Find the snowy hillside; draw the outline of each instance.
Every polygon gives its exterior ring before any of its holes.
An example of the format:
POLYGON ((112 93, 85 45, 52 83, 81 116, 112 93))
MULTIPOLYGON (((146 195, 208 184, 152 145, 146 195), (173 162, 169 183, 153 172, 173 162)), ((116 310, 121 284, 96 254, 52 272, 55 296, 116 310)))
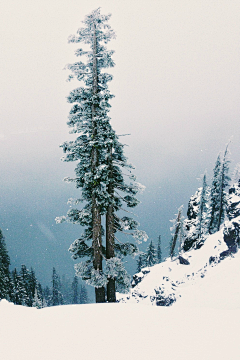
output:
MULTIPOLYGON (((135 285, 129 294, 123 297, 121 296, 123 302, 158 305, 189 306, 211 307, 218 308, 236 308, 240 307, 240 252, 224 257, 225 252, 229 249, 223 238, 223 227, 222 230, 208 237, 202 247, 197 250, 193 249, 186 252, 172 260, 169 258, 162 263, 149 268, 144 268, 140 273, 135 275, 133 284, 135 285)), ((231 227, 231 222, 226 222, 227 226, 231 227)))

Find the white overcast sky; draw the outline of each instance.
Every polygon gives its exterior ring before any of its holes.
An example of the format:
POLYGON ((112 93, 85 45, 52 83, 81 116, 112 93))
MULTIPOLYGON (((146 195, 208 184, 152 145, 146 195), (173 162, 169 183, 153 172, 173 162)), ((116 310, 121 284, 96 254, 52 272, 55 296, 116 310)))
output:
MULTIPOLYGON (((175 208, 186 202, 200 184, 196 179, 207 168, 210 177, 218 153, 232 136, 231 148, 233 165, 240 160, 240 1, 236 0, 99 0, 7 0, 0 3, 0 61, 1 83, 0 112, 1 192, 6 192, 5 185, 17 183, 26 184, 25 172, 32 173, 35 180, 41 172, 46 171, 45 179, 54 186, 74 168, 73 164, 56 165, 62 154, 58 145, 69 137, 66 123, 70 105, 65 101, 69 91, 80 85, 78 82, 66 82, 68 71, 63 69, 66 64, 77 60, 74 54, 77 44, 68 44, 67 37, 77 32, 85 15, 98 7, 102 7, 102 13, 112 13, 110 24, 117 34, 117 38, 109 43, 108 47, 116 51, 114 57, 116 68, 108 70, 115 76, 109 88, 116 96, 112 103, 111 116, 113 126, 119 134, 128 133, 132 135, 121 139, 129 145, 126 149, 130 161, 135 164, 138 180, 147 186, 146 194, 157 200, 163 212, 171 200, 175 208), (172 199, 165 193, 172 191, 172 199), (54 176, 58 170, 58 177, 54 176)), ((40 192, 36 179, 35 195, 40 192)), ((29 178, 29 183, 34 188, 34 182, 29 178)))
POLYGON ((157 157, 161 167, 169 169, 169 163, 175 155, 180 159, 191 152, 206 152, 206 156, 201 154, 204 159, 212 155, 213 159, 233 134, 234 146, 239 149, 240 132, 239 128, 240 100, 240 2, 233 0, 157 0, 100 1, 90 0, 8 0, 0 3, 0 41, 1 45, 0 60, 1 81, 0 126, 0 138, 7 137, 16 132, 38 130, 67 132, 66 123, 69 106, 64 99, 76 84, 65 82, 68 72, 62 70, 67 63, 75 61, 74 52, 76 45, 67 43, 67 37, 78 29, 85 15, 100 6, 103 13, 112 13, 111 25, 118 37, 109 44, 109 48, 116 50, 114 57, 117 66, 111 71, 115 77, 110 87, 116 97, 112 102, 113 107, 111 113, 114 128, 120 133, 132 133, 130 143, 134 146, 145 143, 147 151, 145 164, 157 157))

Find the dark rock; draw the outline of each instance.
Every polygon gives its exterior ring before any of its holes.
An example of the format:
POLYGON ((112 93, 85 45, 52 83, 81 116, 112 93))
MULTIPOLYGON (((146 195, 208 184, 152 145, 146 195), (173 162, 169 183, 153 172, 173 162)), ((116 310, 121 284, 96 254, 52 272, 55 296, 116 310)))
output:
POLYGON ((210 256, 209 261, 210 266, 212 263, 217 263, 218 262, 218 258, 213 256, 210 256))
POLYGON ((180 264, 186 265, 190 265, 190 262, 186 259, 181 256, 178 257, 180 264))
POLYGON ((159 290, 156 290, 155 288, 155 292, 156 296, 152 297, 151 299, 156 301, 156 306, 169 306, 173 304, 176 300, 176 298, 174 293, 172 294, 165 295, 163 291, 162 291, 160 287, 159 290))
POLYGON ((142 276, 140 272, 139 274, 137 274, 133 275, 132 288, 133 288, 142 281, 143 277, 144 277, 142 273, 142 276))
POLYGON ((220 260, 222 260, 231 254, 230 250, 228 250, 230 249, 226 250, 221 253, 220 254, 220 260))

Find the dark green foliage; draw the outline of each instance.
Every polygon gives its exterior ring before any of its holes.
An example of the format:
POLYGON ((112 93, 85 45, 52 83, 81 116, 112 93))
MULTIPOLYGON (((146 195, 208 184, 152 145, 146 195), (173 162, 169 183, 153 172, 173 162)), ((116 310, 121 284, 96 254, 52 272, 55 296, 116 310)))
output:
POLYGON ((75 275, 72 283, 72 303, 74 304, 78 304, 79 302, 79 287, 77 275, 76 277, 75 275))
POLYGON ((0 299, 6 299, 10 300, 11 298, 11 281, 10 274, 9 270, 10 260, 3 235, 1 229, 0 230, 0 299))
POLYGON ((144 256, 144 260, 145 266, 151 267, 152 266, 156 264, 157 264, 158 261, 157 256, 157 252, 154 245, 152 241, 151 241, 147 248, 146 252, 144 256))
POLYGON ((138 259, 137 260, 137 273, 141 272, 141 269, 144 268, 145 264, 144 266, 144 254, 140 254, 138 259))
POLYGON ((213 175, 212 184, 210 194, 210 209, 209 230, 209 234, 212 234, 216 232, 218 228, 218 222, 220 207, 220 182, 221 162, 220 156, 219 154, 214 168, 213 175))
POLYGON ((210 197, 210 205, 209 228, 209 233, 212 234, 219 231, 220 227, 224 220, 226 210, 227 200, 227 194, 226 189, 229 184, 230 178, 228 175, 229 169, 229 152, 228 148, 229 144, 227 144, 222 162, 219 154, 215 166, 214 171, 211 190, 210 197))
POLYGON ((89 303, 88 295, 87 290, 85 285, 81 285, 80 288, 79 299, 79 303, 81 304, 85 304, 89 303))
POLYGON ((12 273, 13 289, 13 302, 18 305, 22 305, 27 306, 28 300, 27 302, 28 298, 27 292, 25 288, 25 285, 20 274, 19 275, 16 268, 15 268, 12 273))
POLYGON ((57 273, 55 268, 53 267, 52 279, 52 283, 51 300, 51 306, 63 305, 63 297, 61 291, 61 284, 60 279, 57 273))
POLYGON ((161 242, 161 236, 160 234, 158 238, 157 253, 157 263, 161 263, 162 261, 162 257, 161 242))

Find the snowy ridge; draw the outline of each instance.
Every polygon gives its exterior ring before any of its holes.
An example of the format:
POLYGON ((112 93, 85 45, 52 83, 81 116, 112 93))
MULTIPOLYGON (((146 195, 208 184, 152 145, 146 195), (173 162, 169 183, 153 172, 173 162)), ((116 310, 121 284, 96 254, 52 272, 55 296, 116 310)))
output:
MULTIPOLYGON (((162 263, 149 268, 145 268, 138 274, 134 276, 133 287, 130 293, 124 296, 119 294, 119 301, 121 302, 146 304, 151 305, 163 305, 167 306, 174 303, 174 306, 193 306, 216 307, 225 308, 240 307, 240 268, 240 253, 232 254, 224 259, 220 255, 229 248, 223 239, 223 227, 220 231, 208 237, 202 247, 197 250, 193 249, 181 254, 182 257, 188 265, 180 263, 179 257, 172 259, 168 258, 162 263)), ((227 221, 227 227, 229 228, 231 222, 227 221)), ((236 218, 232 221, 238 220, 236 218)))

